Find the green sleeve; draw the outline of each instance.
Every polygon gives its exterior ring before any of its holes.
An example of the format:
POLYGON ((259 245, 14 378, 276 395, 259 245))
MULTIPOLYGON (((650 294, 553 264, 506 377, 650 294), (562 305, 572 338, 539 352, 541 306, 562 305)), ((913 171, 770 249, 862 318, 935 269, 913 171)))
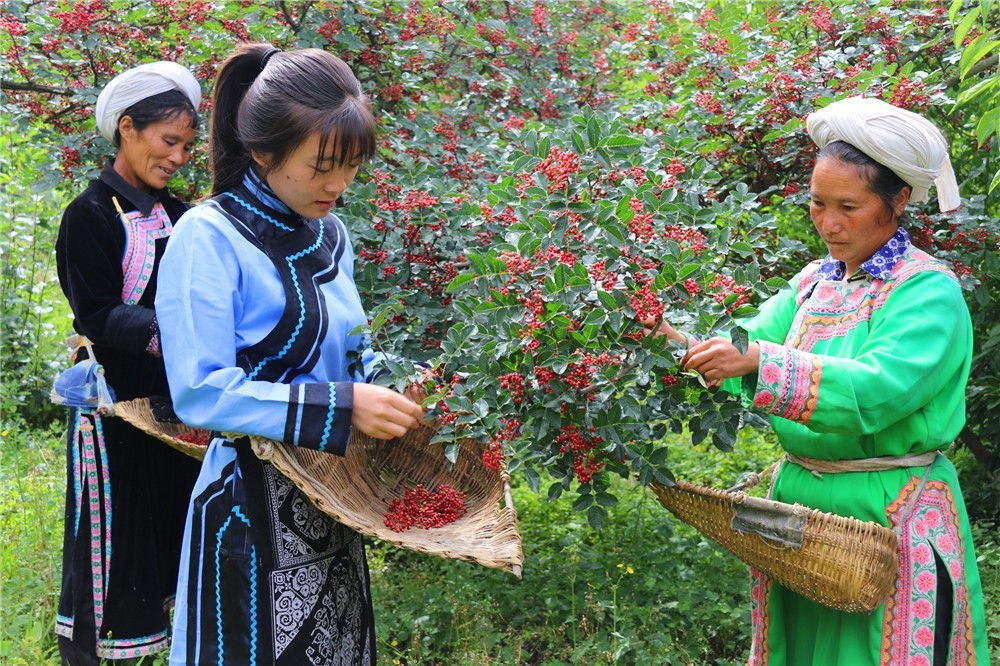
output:
POLYGON ((971 359, 971 321, 959 287, 947 273, 924 270, 880 293, 864 333, 862 326, 843 334, 857 338, 850 357, 821 355, 759 338, 761 353, 753 396, 753 405, 771 414, 803 425, 812 431, 861 435, 879 432, 929 406, 934 407, 926 414, 964 422, 964 391, 971 359))
MULTIPOLYGON (((769 341, 778 344, 783 344, 792 325, 798 306, 796 298, 803 280, 807 279, 818 264, 814 263, 794 277, 789 286, 779 291, 761 305, 757 315, 751 318, 738 321, 739 326, 747 331, 751 342, 769 341)), ((757 382, 757 374, 753 373, 744 377, 724 380, 722 388, 730 393, 742 394, 745 402, 749 405, 753 398, 753 390, 757 382)))

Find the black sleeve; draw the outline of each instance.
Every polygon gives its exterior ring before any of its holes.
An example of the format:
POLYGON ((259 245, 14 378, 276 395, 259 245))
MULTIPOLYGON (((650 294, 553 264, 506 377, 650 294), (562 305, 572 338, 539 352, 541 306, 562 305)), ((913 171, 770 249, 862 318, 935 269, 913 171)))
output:
POLYGON ((121 294, 123 285, 121 260, 125 242, 125 232, 109 198, 99 185, 92 185, 68 206, 63 215, 56 246, 58 272, 61 286, 74 314, 74 329, 98 344, 131 351, 143 351, 148 343, 153 310, 139 305, 124 305, 121 294))

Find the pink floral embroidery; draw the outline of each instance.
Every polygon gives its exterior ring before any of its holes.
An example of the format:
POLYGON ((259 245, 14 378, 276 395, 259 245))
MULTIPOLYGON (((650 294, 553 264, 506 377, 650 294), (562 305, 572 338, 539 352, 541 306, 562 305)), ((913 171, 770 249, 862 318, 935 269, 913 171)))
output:
POLYGON ((932 606, 928 600, 924 599, 921 599, 913 604, 913 612, 915 616, 921 619, 927 619, 931 617, 932 610, 932 606))
POLYGON ((804 352, 811 351, 819 341, 843 337, 859 326, 871 320, 873 313, 883 307, 894 290, 913 276, 924 271, 944 272, 954 277, 944 263, 915 248, 911 247, 893 268, 891 277, 887 280, 873 280, 861 283, 823 282, 817 284, 812 294, 806 298, 815 269, 805 271, 802 275, 797 302, 801 307, 796 315, 785 343, 804 352))
POLYGON ((754 405, 778 416, 801 423, 807 423, 815 410, 818 399, 822 369, 822 363, 819 356, 802 352, 792 348, 760 340, 761 369, 758 375, 758 390, 754 398, 754 405))
POLYGON ((888 666, 899 664, 931 664, 934 658, 935 604, 938 592, 937 580, 939 559, 947 569, 954 592, 954 621, 949 639, 949 663, 958 666, 968 666, 976 663, 972 638, 972 619, 964 568, 964 554, 960 534, 960 521, 955 501, 947 484, 934 480, 928 481, 907 523, 897 524, 900 514, 916 487, 919 479, 912 477, 910 482, 886 511, 890 524, 899 530, 899 574, 893 590, 886 601, 883 623, 881 665, 888 666), (942 548, 942 544, 950 545, 949 549, 942 548))
POLYGON ((781 377, 781 371, 779 366, 776 363, 770 362, 765 364, 761 370, 761 376, 766 383, 776 383, 780 381, 781 377))
POLYGON ((940 515, 937 511, 928 511, 925 517, 925 521, 927 525, 930 529, 934 529, 939 525, 941 520, 940 515))
POLYGON ((934 574, 924 571, 919 574, 916 579, 916 587, 922 592, 927 592, 931 590, 935 587, 936 580, 934 574))
POLYGON ((958 560, 954 560, 948 564, 949 572, 953 578, 959 578, 965 576, 963 571, 964 567, 962 562, 958 560))
POLYGON ((121 215, 126 237, 126 245, 122 258, 123 281, 122 296, 123 303, 132 304, 138 303, 151 278, 155 264, 156 240, 169 236, 172 230, 172 224, 161 203, 155 203, 149 216, 143 216, 140 211, 134 211, 121 215))

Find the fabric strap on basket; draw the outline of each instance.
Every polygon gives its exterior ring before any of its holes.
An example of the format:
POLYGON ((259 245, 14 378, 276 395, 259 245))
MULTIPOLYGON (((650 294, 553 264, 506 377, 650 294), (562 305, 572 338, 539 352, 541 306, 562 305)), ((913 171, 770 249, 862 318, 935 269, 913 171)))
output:
MULTIPOLYGON (((746 496, 740 493, 739 499, 733 502, 732 530, 743 533, 753 533, 765 538, 776 545, 797 550, 801 549, 807 520, 807 509, 798 505, 778 509, 779 504, 769 500, 746 496)), ((899 536, 900 526, 904 523, 915 506, 928 479, 935 459, 940 453, 935 451, 925 453, 851 460, 826 461, 786 453, 788 460, 809 470, 820 479, 823 473, 878 471, 893 469, 926 466, 926 471, 908 500, 893 531, 899 536)), ((750 474, 729 491, 740 491, 756 485, 771 473, 778 463, 774 463, 760 474, 750 474)))

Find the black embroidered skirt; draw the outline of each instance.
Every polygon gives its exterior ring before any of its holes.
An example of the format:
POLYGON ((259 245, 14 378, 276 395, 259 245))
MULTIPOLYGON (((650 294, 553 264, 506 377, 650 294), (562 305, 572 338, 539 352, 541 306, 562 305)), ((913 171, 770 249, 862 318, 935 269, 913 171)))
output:
POLYGON ((231 442, 217 438, 210 446, 193 498, 185 540, 171 663, 188 664, 362 665, 373 665, 375 658, 374 622, 364 542, 361 535, 322 514, 287 477, 254 456, 247 441, 231 442))

